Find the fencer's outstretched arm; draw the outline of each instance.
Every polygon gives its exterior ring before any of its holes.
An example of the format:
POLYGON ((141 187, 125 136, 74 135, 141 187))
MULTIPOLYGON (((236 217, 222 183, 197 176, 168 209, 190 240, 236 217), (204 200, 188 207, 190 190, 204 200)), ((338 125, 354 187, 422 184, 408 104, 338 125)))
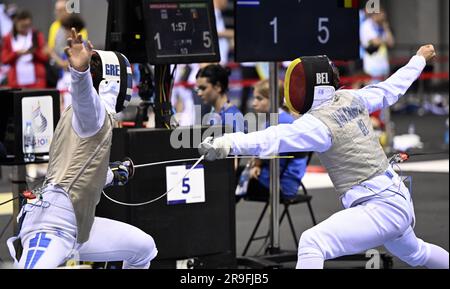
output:
POLYGON ((100 130, 104 123, 105 117, 105 108, 92 84, 92 80, 89 69, 84 72, 79 72, 70 66, 71 75, 72 79, 71 83, 71 87, 73 114, 72 125, 77 135, 83 138, 93 136, 100 130))
POLYGON ((236 155, 246 155, 269 156, 278 155, 279 153, 292 152, 312 151, 323 152, 329 149, 332 143, 331 138, 331 134, 326 126, 320 121, 310 114, 306 114, 290 124, 281 124, 269 127, 263 131, 259 131, 247 134, 241 133, 236 133, 224 136, 229 138, 231 142, 231 149, 230 153, 236 155))
POLYGON ((274 156, 280 153, 291 152, 313 151, 322 152, 326 151, 332 146, 332 140, 330 131, 323 123, 310 114, 306 114, 291 124, 281 124, 276 126, 272 126, 264 130, 246 134, 241 132, 230 134, 226 134, 222 137, 212 140, 203 142, 199 147, 200 154, 205 155, 206 160, 212 160, 224 158, 229 154, 237 155, 274 156))
POLYGON ((92 44, 89 42, 85 45, 82 40, 81 35, 76 33, 72 28, 72 34, 68 41, 68 46, 65 50, 70 63, 71 81, 71 86, 70 90, 72 97, 73 116, 72 125, 78 136, 85 138, 95 135, 102 128, 105 118, 105 108, 93 86, 92 78, 89 69, 89 65, 93 48, 92 44))
POLYGON ((408 64, 403 67, 386 80, 377 84, 370 85, 361 89, 350 91, 359 97, 363 101, 370 112, 372 112, 394 104, 406 93, 409 88, 420 75, 425 67, 427 61, 431 60, 435 55, 434 47, 431 45, 425 45, 420 48, 416 55, 412 57, 408 64))

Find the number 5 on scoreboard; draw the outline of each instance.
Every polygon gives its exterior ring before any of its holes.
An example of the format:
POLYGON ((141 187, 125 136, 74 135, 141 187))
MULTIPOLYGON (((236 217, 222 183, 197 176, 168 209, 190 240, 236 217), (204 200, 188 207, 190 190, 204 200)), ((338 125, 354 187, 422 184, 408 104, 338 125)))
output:
POLYGON ((329 22, 329 18, 322 17, 318 19, 318 33, 322 33, 323 31, 323 35, 318 34, 318 41, 322 44, 326 44, 329 40, 330 36, 330 32, 329 29, 325 24, 329 22))
POLYGON ((205 48, 211 48, 212 44, 212 41, 211 36, 209 31, 204 31, 203 34, 203 43, 205 48))
POLYGON ((183 194, 187 194, 189 193, 191 188, 189 184, 189 178, 183 178, 182 185, 182 192, 183 194))

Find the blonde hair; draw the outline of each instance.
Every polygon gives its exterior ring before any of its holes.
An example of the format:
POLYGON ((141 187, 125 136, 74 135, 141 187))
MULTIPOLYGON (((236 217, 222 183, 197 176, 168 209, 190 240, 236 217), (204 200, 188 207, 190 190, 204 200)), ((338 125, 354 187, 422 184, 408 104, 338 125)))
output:
MULTIPOLYGON (((268 79, 265 79, 258 82, 254 85, 254 90, 256 90, 265 98, 270 98, 270 84, 268 79)), ((279 104, 280 108, 281 108, 285 109, 284 102, 284 85, 283 81, 279 80, 278 87, 278 92, 279 104)))

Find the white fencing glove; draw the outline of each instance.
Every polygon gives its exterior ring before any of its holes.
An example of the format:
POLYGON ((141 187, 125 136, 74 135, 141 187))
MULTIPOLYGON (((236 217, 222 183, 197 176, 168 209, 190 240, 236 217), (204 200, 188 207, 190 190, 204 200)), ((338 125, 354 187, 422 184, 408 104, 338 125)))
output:
POLYGON ((204 155, 206 160, 213 161, 219 159, 223 159, 227 157, 230 152, 231 148, 231 142, 228 137, 224 136, 214 139, 211 137, 207 137, 203 142, 199 144, 198 149, 200 155, 204 155))

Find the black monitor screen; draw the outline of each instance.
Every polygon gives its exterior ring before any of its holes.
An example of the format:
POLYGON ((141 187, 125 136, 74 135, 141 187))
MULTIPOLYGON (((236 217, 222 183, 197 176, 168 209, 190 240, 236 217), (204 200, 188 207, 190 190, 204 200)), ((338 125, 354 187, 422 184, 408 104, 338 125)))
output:
POLYGON ((144 0, 144 12, 146 31, 147 53, 151 64, 168 64, 181 63, 204 62, 216 62, 220 60, 217 32, 216 28, 214 11, 211 0, 185 1, 162 1, 144 0))
POLYGON ((238 62, 253 61, 289 61, 301 56, 325 54, 334 59, 344 60, 359 58, 359 11, 355 8, 341 8, 338 0, 288 0, 278 1, 248 0, 244 1, 235 0, 236 26, 235 43, 236 58, 238 62))

